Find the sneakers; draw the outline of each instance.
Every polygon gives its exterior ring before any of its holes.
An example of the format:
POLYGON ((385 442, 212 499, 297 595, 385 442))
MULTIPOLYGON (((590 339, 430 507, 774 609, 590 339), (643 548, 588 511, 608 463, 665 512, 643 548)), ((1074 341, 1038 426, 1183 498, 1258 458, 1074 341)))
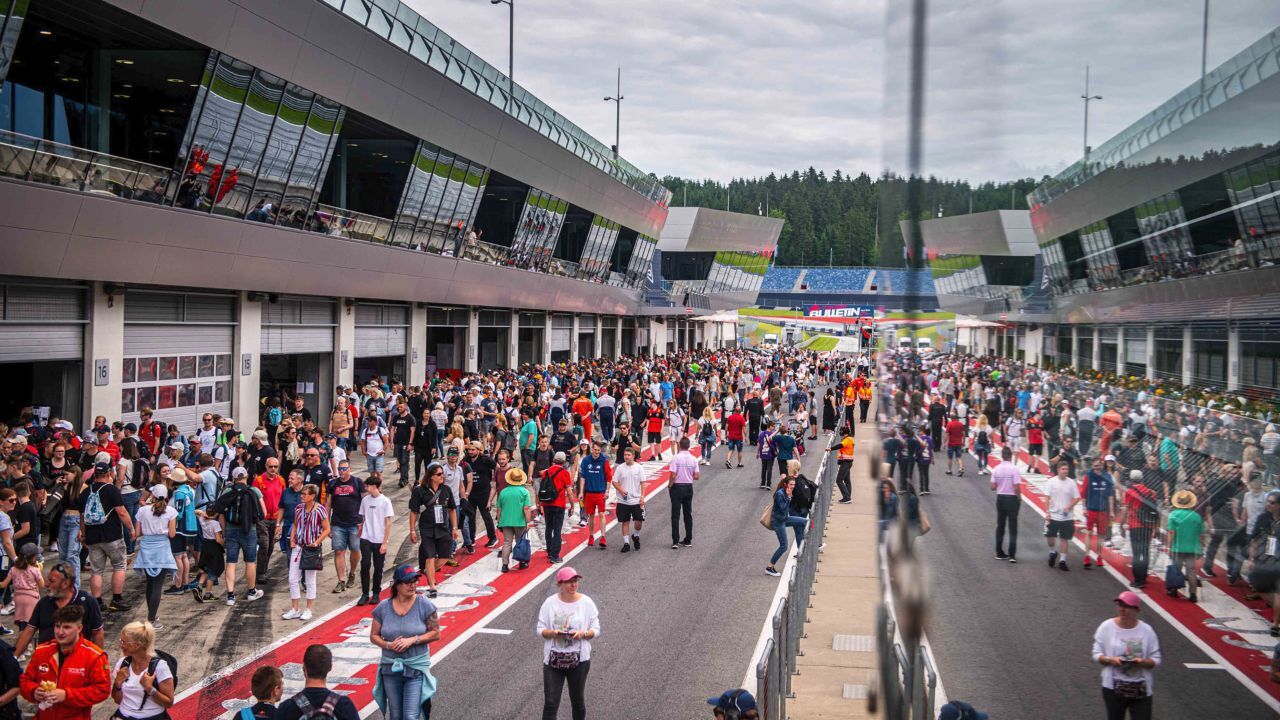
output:
POLYGON ((121 599, 117 598, 113 598, 106 608, 113 612, 120 612, 127 611, 132 607, 121 599))
POLYGON ((736 468, 742 468, 745 466, 741 463, 736 464, 736 468))
POLYGON ((692 546, 692 542, 690 541, 682 541, 678 544, 681 546, 687 548, 692 546))
MULTIPOLYGON (((1211 568, 1213 567, 1203 566, 1198 570, 1201 574, 1207 577, 1217 577, 1217 573, 1211 568)), ((9 614, 11 613, 0 610, 0 614, 9 614)), ((8 606, 7 610, 13 606, 8 606)))
POLYGON ((726 460, 725 465, 726 469, 732 469, 732 465, 730 461, 726 460))
POLYGON ((1009 559, 1009 556, 1002 552, 997 552, 995 555, 995 559, 1004 561, 1009 559))
POLYGON ((459 563, 456 559, 450 558, 445 563, 446 566, 451 567, 458 567, 459 563))
POLYGON ((13 603, 9 603, 2 608, 0 608, 0 616, 8 616, 14 614, 16 607, 13 603))
POLYGON ((202 594, 201 602, 214 602, 215 598, 212 592, 207 591, 202 594))
POLYGON ((639 551, 641 547, 640 538, 639 534, 633 534, 631 538, 632 542, 634 545, 636 551, 639 551))
POLYGON ((852 504, 853 501, 850 499, 842 499, 837 501, 840 504, 852 504))
POLYGON ((563 563, 563 559, 559 557, 549 558, 549 563, 552 564, 558 564, 563 563))
POLYGON ((301 610, 296 608, 292 608, 281 615, 282 619, 287 620, 294 620, 300 618, 302 614, 301 610))
POLYGON ((1189 602, 1194 603, 1198 603, 1198 598, 1196 594, 1195 593, 1191 593, 1188 597, 1189 602))
POLYGON ((345 583, 348 588, 353 588, 355 584, 355 576, 354 569, 349 571, 346 579, 346 583, 345 583))
POLYGON ((671 545, 671 549, 679 549, 680 545, 678 543, 674 543, 671 545))
POLYGON ((492 539, 483 546, 487 549, 492 549, 500 544, 497 539, 492 539))
POLYGON ((234 606, 236 603, 235 597, 233 592, 228 592, 226 596, 226 606, 234 606))
POLYGON ((1089 570, 1093 568, 1093 563, 1091 557, 1086 556, 1082 564, 1082 566, 1085 570, 1089 570))
POLYGON ((363 593, 359 598, 356 603, 357 606, 363 606, 369 603, 369 597, 363 593))
POLYGON ((253 601, 261 598, 264 596, 264 592, 260 589, 255 587, 249 590, 245 597, 245 601, 253 601))
POLYGON ((0 636, 6 636, 14 634, 14 631, 11 629, 0 625, 0 636))
POLYGON ((946 470, 945 473, 945 475, 949 476, 953 475, 952 471, 950 470, 946 470))
POLYGON ((509 565, 505 564, 504 563, 501 567, 501 573, 505 573, 509 572, 509 565))
POLYGON ((595 544, 595 540, 594 536, 588 538, 587 545, 590 546, 594 546, 595 544))
POLYGON ((603 550, 607 550, 607 544, 603 538, 602 538, 599 544, 600 549, 603 550))
POLYGON ((429 588, 426 594, 428 598, 434 599, 437 597, 438 593, 437 589, 433 588, 429 588))
POLYGON ((313 615, 312 610, 308 608, 308 609, 303 610, 299 618, 302 621, 308 621, 312 619, 313 615))
POLYGON ((775 567, 771 566, 767 566, 765 569, 766 574, 775 577, 780 577, 780 573, 775 567))
POLYGON ((1015 556, 1010 555, 1008 558, 1008 562, 1012 564, 1016 564, 1017 561, 1015 556))
POLYGON ((196 602, 203 603, 207 601, 204 593, 197 587, 192 591, 193 593, 194 599, 196 602))
POLYGON ((335 594, 339 594, 345 591, 347 587, 345 582, 340 580, 335 586, 331 593, 335 594))
POLYGON ((959 470, 958 475, 959 477, 963 477, 965 474, 964 470, 959 470))
POLYGON ((630 543, 624 541, 624 543, 620 551, 622 553, 627 553, 631 551, 631 547, 630 543))
POLYGON ((1057 562, 1058 558, 1058 554, 1056 551, 1050 553, 1048 559, 1048 567, 1053 568, 1057 562))
POLYGON ((188 590, 184 587, 173 586, 164 590, 163 593, 165 595, 178 595, 185 594, 188 590))
MULTIPOLYGON (((1065 560, 1060 560, 1057 564, 1058 569, 1062 571, 1069 571, 1069 568, 1065 560)), ((1141 587, 1140 585, 1137 587, 1141 587)))

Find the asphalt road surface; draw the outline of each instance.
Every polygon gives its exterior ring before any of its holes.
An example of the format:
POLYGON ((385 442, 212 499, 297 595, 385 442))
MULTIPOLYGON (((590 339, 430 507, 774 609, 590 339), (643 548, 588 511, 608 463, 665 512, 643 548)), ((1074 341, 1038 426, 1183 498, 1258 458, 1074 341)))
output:
MULTIPOLYGON (((1113 599, 1125 587, 1105 570, 1082 571, 1079 548, 1071 547, 1070 572, 1048 569, 1042 517, 1024 502, 1019 514, 1018 564, 994 559, 995 501, 987 476, 978 476, 976 460, 966 454, 966 476, 944 476, 945 460, 931 472, 931 494, 921 499, 932 525, 931 533, 918 541, 918 549, 931 573, 931 619, 926 630, 948 698, 966 700, 993 718, 1069 718, 1104 717, 1098 666, 1091 662, 1092 637, 1099 623, 1115 614, 1113 599)), ((1164 719, 1232 718, 1239 720, 1276 717, 1274 712, 1223 669, 1188 669, 1187 664, 1214 664, 1213 660, 1155 612, 1144 611, 1140 618, 1152 626, 1160 641, 1164 661, 1154 678, 1155 716, 1164 719)))

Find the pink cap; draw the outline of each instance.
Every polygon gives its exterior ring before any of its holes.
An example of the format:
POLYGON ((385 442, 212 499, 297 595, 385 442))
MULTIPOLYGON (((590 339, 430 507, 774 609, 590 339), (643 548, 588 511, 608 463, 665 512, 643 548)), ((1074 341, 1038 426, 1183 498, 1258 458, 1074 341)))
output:
POLYGON ((1139 596, 1135 593, 1131 591, 1123 591, 1115 598, 1115 602, 1133 608, 1138 608, 1142 605, 1139 596))
POLYGON ((584 577, 570 566, 566 566, 557 571, 556 576, 556 580, 557 584, 571 581, 584 577))

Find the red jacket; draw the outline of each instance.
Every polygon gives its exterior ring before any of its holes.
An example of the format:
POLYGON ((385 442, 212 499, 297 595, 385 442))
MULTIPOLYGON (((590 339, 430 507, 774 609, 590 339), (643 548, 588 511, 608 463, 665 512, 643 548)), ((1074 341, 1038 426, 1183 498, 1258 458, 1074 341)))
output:
POLYGON ((37 646, 20 680, 20 693, 30 702, 36 702, 34 694, 42 681, 51 680, 67 692, 66 700, 36 714, 37 720, 91 720, 93 707, 110 697, 112 682, 107 654, 95 645, 81 637, 77 645, 60 665, 57 658, 58 646, 56 640, 37 646))

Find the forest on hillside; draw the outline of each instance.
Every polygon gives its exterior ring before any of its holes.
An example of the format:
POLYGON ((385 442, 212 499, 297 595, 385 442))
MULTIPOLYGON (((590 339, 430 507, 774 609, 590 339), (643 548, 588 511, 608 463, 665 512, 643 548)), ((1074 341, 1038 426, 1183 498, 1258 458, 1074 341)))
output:
MULTIPOLYGON (((908 180, 889 173, 874 178, 865 173, 850 176, 837 169, 830 177, 813 167, 786 175, 736 179, 727 184, 711 180, 694 180, 669 176, 662 178, 662 184, 673 192, 671 206, 701 206, 738 212, 765 214, 783 219, 776 264, 784 266, 813 265, 907 267, 899 221, 907 218, 908 180)), ((1001 209, 1027 209, 1025 196, 1043 181, 1029 178, 1008 182, 978 184, 932 177, 911 179, 918 193, 919 219, 1001 209)))

